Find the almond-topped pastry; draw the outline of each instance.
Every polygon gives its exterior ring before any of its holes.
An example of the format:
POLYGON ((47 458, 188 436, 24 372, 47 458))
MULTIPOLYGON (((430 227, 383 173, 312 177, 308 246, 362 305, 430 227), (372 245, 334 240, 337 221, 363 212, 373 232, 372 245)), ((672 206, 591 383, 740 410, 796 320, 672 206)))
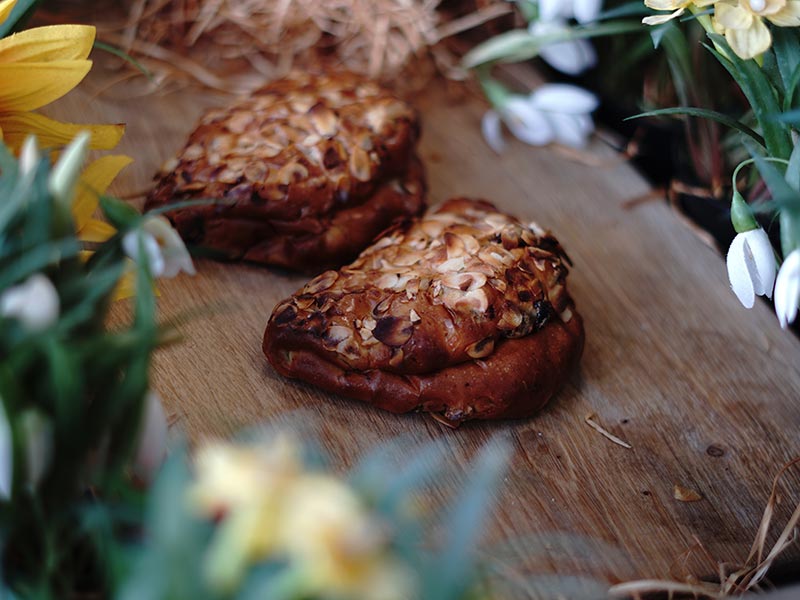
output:
POLYGON ((315 272, 350 261, 395 220, 422 213, 425 202, 424 171, 414 152, 419 135, 419 119, 413 108, 370 80, 351 74, 315 75, 300 73, 274 82, 232 106, 207 113, 176 158, 166 164, 146 204, 147 209, 188 199, 216 199, 218 204, 180 208, 167 214, 186 241, 216 250, 226 257, 315 272))
POLYGON ((274 310, 265 334, 263 348, 271 364, 284 376, 302 379, 327 390, 371 403, 394 412, 427 411, 452 426, 469 419, 515 418, 529 416, 542 407, 561 385, 581 354, 584 336, 582 322, 566 289, 567 258, 556 239, 535 224, 526 225, 482 200, 459 199, 449 200, 435 212, 395 228, 367 249, 350 266, 321 274, 274 310))

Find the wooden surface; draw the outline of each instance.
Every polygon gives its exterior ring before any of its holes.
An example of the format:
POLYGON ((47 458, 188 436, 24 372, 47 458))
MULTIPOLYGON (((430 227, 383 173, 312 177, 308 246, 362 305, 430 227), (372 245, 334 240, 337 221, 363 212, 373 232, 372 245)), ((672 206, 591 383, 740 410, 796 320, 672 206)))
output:
MULTIPOLYGON (((416 99, 425 119, 421 153, 428 170, 431 204, 457 194, 487 198, 524 219, 535 219, 553 230, 575 262, 568 285, 586 322, 587 344, 580 369, 547 409, 531 421, 469 424, 451 432, 424 415, 396 416, 283 379, 269 367, 261 352, 262 333, 274 305, 302 285, 304 278, 253 266, 197 261, 198 275, 161 282, 160 312, 166 321, 195 312, 179 326, 185 341, 157 354, 154 385, 191 439, 225 435, 261 423, 310 423, 319 430, 336 467, 343 469, 373 444, 401 435, 420 441, 443 440, 457 469, 441 478, 441 489, 463 474, 465 459, 497 433, 509 434, 514 446, 513 460, 489 527, 488 542, 504 548, 493 552, 528 596, 545 580, 532 575, 582 576, 606 583, 645 577, 664 577, 697 537, 716 560, 737 562, 746 556, 777 469, 800 452, 800 345, 781 329, 764 303, 746 312, 728 288, 723 260, 686 230, 660 201, 625 210, 622 202, 649 191, 644 180, 596 141, 591 150, 604 166, 588 167, 549 149, 534 149, 513 141, 504 156, 495 156, 480 138, 479 119, 484 107, 476 100, 456 104, 434 86, 416 99), (632 445, 628 450, 607 440, 583 421, 592 412, 597 422, 632 445), (701 493, 703 500, 685 504, 672 498, 675 483, 701 493)), ((119 150, 137 159, 115 188, 120 194, 145 189, 158 166, 181 146, 202 108, 216 101, 197 92, 139 96, 124 82, 95 97, 102 80, 96 77, 48 111, 75 121, 127 121, 129 130, 119 150)), ((799 489, 794 478, 794 491, 779 508, 778 520, 785 521, 799 489)), ((708 562, 694 567, 696 573, 713 573, 716 567, 708 562)))

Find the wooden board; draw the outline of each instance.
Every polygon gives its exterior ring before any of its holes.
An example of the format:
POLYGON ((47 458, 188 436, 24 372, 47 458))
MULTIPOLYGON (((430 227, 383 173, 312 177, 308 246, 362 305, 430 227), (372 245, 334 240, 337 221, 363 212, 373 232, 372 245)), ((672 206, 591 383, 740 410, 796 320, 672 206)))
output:
MULTIPOLYGON (((191 439, 225 435, 263 422, 316 424, 337 468, 343 469, 372 445, 402 435, 418 441, 443 440, 457 473, 443 475, 435 499, 463 472, 466 459, 496 434, 508 434, 514 445, 513 461, 489 524, 489 543, 512 540, 494 554, 503 560, 509 574, 533 593, 530 573, 587 576, 607 583, 635 578, 668 576, 671 566, 698 538, 716 560, 737 562, 746 556, 777 469, 800 452, 800 346, 794 336, 783 332, 764 303, 746 312, 729 289, 722 257, 699 242, 660 201, 625 210, 623 201, 649 191, 643 179, 598 141, 590 149, 603 166, 588 167, 549 149, 534 149, 513 141, 503 156, 493 154, 480 137, 479 120, 484 107, 477 99, 455 102, 434 85, 417 99, 425 119, 421 154, 427 166, 432 204, 458 194, 489 198, 524 219, 535 219, 555 232, 575 262, 568 284, 587 325, 587 344, 580 370, 545 411, 530 421, 469 424, 454 432, 421 415, 396 416, 278 377, 261 354, 262 332, 274 305, 302 285, 304 278, 253 266, 197 261, 198 276, 161 282, 161 313, 166 321, 195 310, 196 314, 179 325, 185 341, 157 354, 154 385, 191 439), (614 444, 584 423, 591 412, 598 423, 633 445, 631 450, 614 444), (703 500, 685 504, 672 498, 675 483, 701 493, 703 500)), ((105 80, 99 75, 50 110, 53 115, 77 121, 128 122, 128 132, 119 149, 137 159, 116 187, 120 194, 146 188, 157 167, 180 147, 204 106, 220 101, 194 91, 164 96, 138 95, 124 82, 97 96, 105 80)), ((778 519, 786 521, 791 501, 780 506, 778 519)), ((707 562, 694 571, 713 574, 715 566, 707 562)))

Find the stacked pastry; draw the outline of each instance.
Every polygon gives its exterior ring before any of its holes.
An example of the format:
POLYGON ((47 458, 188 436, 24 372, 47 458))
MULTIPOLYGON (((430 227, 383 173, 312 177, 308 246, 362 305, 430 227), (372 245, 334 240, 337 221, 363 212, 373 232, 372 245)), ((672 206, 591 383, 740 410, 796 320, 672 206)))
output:
POLYGON ((183 200, 212 199, 217 203, 184 207, 167 214, 185 241, 218 251, 222 256, 312 272, 341 265, 351 260, 380 233, 399 219, 420 214, 425 208, 424 172, 414 150, 419 136, 419 121, 414 109, 375 83, 351 74, 329 75, 297 74, 270 84, 252 96, 229 107, 207 113, 176 158, 165 165, 146 204, 146 210, 183 200))
POLYGON ((564 381, 583 350, 583 324, 566 289, 567 258, 557 241, 535 224, 525 225, 484 201, 453 199, 422 219, 397 228, 366 249, 354 263, 340 270, 324 272, 275 308, 264 337, 263 350, 277 372, 395 412, 428 411, 451 426, 469 419, 515 418, 529 416, 543 406, 564 381))

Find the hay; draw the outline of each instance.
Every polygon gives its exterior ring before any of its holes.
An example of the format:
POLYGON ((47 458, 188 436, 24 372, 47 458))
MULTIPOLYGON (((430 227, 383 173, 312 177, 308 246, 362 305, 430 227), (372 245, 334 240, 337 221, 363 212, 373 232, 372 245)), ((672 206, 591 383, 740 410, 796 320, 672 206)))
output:
POLYGON ((695 546, 688 551, 687 555, 698 552, 719 570, 719 583, 714 583, 688 578, 684 581, 675 580, 642 580, 624 583, 612 587, 609 591, 611 595, 619 597, 632 597, 638 599, 647 594, 659 593, 691 595, 696 598, 723 599, 763 590, 767 575, 777 558, 797 540, 800 523, 800 501, 795 507, 788 521, 771 547, 767 551, 767 543, 776 507, 780 501, 779 484, 788 470, 800 464, 800 456, 783 466, 774 479, 772 489, 751 549, 748 556, 742 565, 735 567, 714 561, 701 542, 697 539, 695 546))
POLYGON ((477 0, 454 2, 445 11, 442 0, 131 0, 125 24, 100 28, 100 38, 146 61, 153 71, 186 76, 206 86, 227 91, 247 91, 294 68, 330 63, 400 87, 420 87, 436 72, 452 79, 463 79, 467 74, 460 68, 458 54, 445 41, 513 12, 512 4, 504 0, 477 0))

